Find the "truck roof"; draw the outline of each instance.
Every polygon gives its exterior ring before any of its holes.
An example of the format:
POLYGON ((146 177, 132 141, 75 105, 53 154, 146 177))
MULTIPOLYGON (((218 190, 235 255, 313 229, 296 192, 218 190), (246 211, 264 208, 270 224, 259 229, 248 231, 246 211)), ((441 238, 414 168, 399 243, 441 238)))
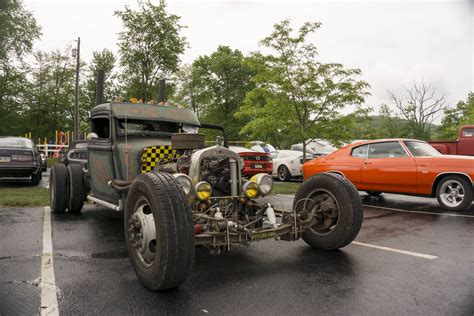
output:
POLYGON ((91 112, 91 117, 103 114, 105 114, 120 118, 140 119, 147 120, 155 120, 187 124, 201 126, 195 112, 189 109, 151 104, 120 102, 112 102, 98 105, 93 108, 91 112))

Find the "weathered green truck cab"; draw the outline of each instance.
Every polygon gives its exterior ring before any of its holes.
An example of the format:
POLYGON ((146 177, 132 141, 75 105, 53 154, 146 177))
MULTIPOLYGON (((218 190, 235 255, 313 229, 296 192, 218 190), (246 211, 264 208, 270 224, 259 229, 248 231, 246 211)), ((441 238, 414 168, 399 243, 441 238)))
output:
POLYGON ((302 238, 314 248, 330 250, 346 246, 355 238, 360 229, 362 220, 362 206, 357 192, 351 183, 338 175, 326 174, 315 176, 304 183, 296 194, 292 210, 277 209, 265 198, 272 193, 273 179, 268 174, 258 174, 249 179, 242 179, 241 174, 242 163, 239 155, 228 148, 224 128, 200 123, 195 113, 188 109, 146 104, 118 103, 107 103, 96 106, 91 113, 91 132, 88 136, 88 171, 77 165, 54 165, 50 175, 51 208, 53 212, 80 212, 86 199, 93 202, 124 213, 125 239, 133 267, 140 281, 148 288, 158 290, 173 288, 185 281, 190 273, 193 265, 195 246, 204 246, 215 254, 230 251, 232 244, 245 244, 264 239, 272 239, 292 241, 302 238), (206 146, 204 135, 197 132, 199 128, 217 129, 223 131, 223 137, 216 140, 215 145, 206 146))

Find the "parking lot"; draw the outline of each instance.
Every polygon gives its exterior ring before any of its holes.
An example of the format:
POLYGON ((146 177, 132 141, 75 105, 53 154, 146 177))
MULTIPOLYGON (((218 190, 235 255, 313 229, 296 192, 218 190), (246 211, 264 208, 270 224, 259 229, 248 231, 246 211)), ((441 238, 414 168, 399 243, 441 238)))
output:
MULTIPOLYGON (((138 281, 132 269, 125 246, 121 214, 95 205, 87 205, 81 214, 50 214, 48 207, 0 209, 0 236, 2 240, 0 290, 0 315, 36 314, 42 310, 70 314, 266 314, 316 314, 330 312, 334 314, 443 314, 472 315, 474 311, 474 278, 472 272, 474 265, 474 207, 464 213, 444 213, 437 205, 435 200, 385 194, 377 200, 362 194, 364 209, 364 225, 355 242, 339 251, 327 252, 313 250, 302 241, 290 242, 267 240, 247 246, 235 246, 230 253, 214 257, 203 249, 197 249, 195 266, 189 279, 178 289, 161 293, 147 290, 138 281), (52 249, 48 249, 48 240, 42 233, 50 228, 52 232, 52 249), (41 283, 41 276, 49 281, 41 283)), ((278 195, 270 198, 276 207, 291 207, 292 196, 278 195)))

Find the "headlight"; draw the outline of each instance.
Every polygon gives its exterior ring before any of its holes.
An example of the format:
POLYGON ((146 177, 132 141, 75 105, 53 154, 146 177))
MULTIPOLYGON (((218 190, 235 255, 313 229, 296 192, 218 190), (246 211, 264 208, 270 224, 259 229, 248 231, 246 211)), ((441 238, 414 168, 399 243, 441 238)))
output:
POLYGON ((190 177, 185 174, 181 173, 175 173, 177 174, 173 174, 173 175, 177 181, 183 188, 186 195, 189 196, 191 192, 192 186, 192 182, 190 178, 190 177))
POLYGON ((258 193, 258 187, 257 183, 252 181, 247 181, 243 186, 243 192, 245 195, 247 197, 251 199, 257 197, 258 193))
POLYGON ((196 184, 194 188, 195 190, 196 198, 202 201, 208 200, 210 197, 212 193, 212 189, 211 185, 207 182, 205 181, 201 181, 196 184))
POLYGON ((258 186, 258 190, 261 196, 265 196, 271 193, 273 186, 273 180, 271 176, 262 172, 251 177, 250 181, 256 182, 258 186))

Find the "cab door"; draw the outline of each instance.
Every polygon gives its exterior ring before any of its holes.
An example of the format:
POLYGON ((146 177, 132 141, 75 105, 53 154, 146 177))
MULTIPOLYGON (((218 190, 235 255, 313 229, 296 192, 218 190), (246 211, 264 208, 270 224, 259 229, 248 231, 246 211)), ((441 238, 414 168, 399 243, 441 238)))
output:
POLYGON ((399 141, 384 142, 369 144, 368 155, 362 165, 362 181, 366 190, 401 193, 416 193, 417 189, 416 168, 416 163, 414 158, 409 155, 399 141))
POLYGON ((88 142, 88 169, 90 177, 90 182, 92 195, 99 198, 115 204, 118 202, 119 197, 116 191, 108 185, 108 181, 115 179, 115 172, 113 160, 111 129, 110 118, 106 116, 95 117, 91 120, 92 124, 91 129, 99 137, 88 142))

